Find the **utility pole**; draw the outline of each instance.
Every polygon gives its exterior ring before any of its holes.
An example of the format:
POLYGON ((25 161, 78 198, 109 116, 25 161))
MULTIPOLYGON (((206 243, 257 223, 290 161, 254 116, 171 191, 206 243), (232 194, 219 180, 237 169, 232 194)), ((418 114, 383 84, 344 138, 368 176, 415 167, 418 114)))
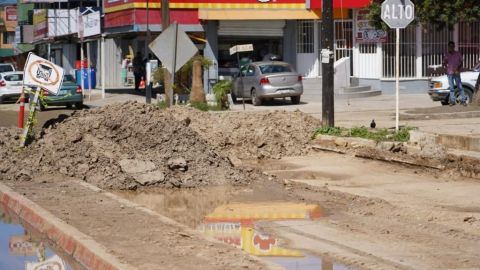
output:
POLYGON ((333 12, 333 0, 322 0, 322 27, 321 36, 322 56, 321 54, 322 62, 322 127, 334 127, 334 36, 333 29, 334 31, 333 12))
MULTIPOLYGON (((164 70, 164 87, 166 98, 167 106, 170 107, 173 105, 173 85, 174 71, 172 75, 169 72, 165 67, 164 70)), ((161 4, 162 24, 162 32, 163 32, 169 27, 170 23, 170 21, 169 0, 161 0, 161 4)), ((173 70, 175 70, 175 67, 173 67, 173 70)))

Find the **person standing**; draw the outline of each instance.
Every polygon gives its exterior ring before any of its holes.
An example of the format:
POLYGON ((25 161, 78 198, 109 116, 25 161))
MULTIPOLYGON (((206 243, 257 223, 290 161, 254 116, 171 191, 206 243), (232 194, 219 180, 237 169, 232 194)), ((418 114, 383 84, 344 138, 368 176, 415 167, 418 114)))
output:
POLYGON ((143 57, 141 52, 139 50, 136 54, 136 56, 134 57, 132 65, 133 65, 133 69, 135 84, 135 91, 139 91, 139 88, 141 80, 144 75, 143 57))
POLYGON ((450 92, 449 101, 449 105, 452 106, 456 104, 455 85, 457 86, 460 92, 460 102, 465 106, 467 106, 467 102, 466 100, 464 91, 461 80, 460 73, 463 63, 463 57, 461 53, 455 50, 455 43, 451 41, 448 44, 448 52, 444 55, 443 66, 446 68, 449 85, 450 92))

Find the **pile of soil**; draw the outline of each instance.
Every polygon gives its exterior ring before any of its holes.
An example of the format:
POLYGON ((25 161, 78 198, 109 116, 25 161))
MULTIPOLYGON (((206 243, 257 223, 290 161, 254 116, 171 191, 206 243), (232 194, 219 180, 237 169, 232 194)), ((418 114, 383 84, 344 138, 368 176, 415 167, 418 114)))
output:
POLYGON ((174 116, 181 121, 192 121, 190 126, 204 139, 208 141, 218 152, 230 157, 235 157, 241 159, 278 159, 285 156, 299 156, 307 154, 310 150, 310 143, 315 129, 321 126, 321 121, 311 116, 299 111, 290 112, 284 111, 262 112, 225 112, 219 113, 201 112, 192 108, 180 108, 174 110, 174 116))
MULTIPOLYGON (((0 179, 11 180, 26 180, 37 179, 44 175, 50 177, 56 174, 63 177, 79 178, 103 188, 114 189, 134 189, 145 186, 190 187, 227 184, 246 184, 252 180, 266 177, 259 172, 251 169, 235 168, 226 156, 218 154, 207 141, 197 134, 189 125, 202 117, 180 120, 173 117, 171 111, 160 110, 155 106, 132 102, 77 112, 70 117, 59 117, 59 122, 51 121, 28 147, 18 151, 20 129, 0 129, 0 157, 2 161, 0 167, 0 179)), ((222 129, 222 123, 215 123, 222 129)))

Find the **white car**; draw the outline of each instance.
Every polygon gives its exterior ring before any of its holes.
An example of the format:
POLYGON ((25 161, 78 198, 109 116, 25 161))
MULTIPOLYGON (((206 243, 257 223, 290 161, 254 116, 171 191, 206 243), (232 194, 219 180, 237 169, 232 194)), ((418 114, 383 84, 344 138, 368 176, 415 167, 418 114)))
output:
MULTIPOLYGON (((432 78, 430 82, 430 89, 427 91, 433 101, 440 101, 442 105, 449 105, 449 95, 450 93, 448 80, 447 75, 443 75, 436 77, 432 78)), ((475 88, 480 71, 480 63, 478 63, 471 70, 460 73, 462 84, 464 91, 467 103, 471 103, 473 96, 476 91, 475 88)), ((460 103, 459 91, 457 87, 455 92, 457 99, 457 103, 460 103)))
POLYGON ((23 72, 13 71, 15 72, 8 72, 0 73, 0 104, 7 100, 16 100, 20 97, 23 85, 23 72))

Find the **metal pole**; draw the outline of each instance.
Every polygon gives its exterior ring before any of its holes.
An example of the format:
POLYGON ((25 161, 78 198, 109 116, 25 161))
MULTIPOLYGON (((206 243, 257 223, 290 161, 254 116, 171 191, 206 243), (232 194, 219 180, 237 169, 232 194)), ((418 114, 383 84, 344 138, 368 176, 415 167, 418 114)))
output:
POLYGON ((81 41, 80 45, 81 47, 80 52, 81 56, 80 63, 80 75, 81 81, 82 95, 85 96, 85 90, 84 92, 85 87, 84 82, 84 69, 83 65, 84 61, 84 56, 83 41, 81 41))
MULTIPOLYGON (((171 75, 167 69, 165 69, 164 76, 164 87, 166 96, 168 97, 167 106, 172 106, 173 102, 173 93, 174 71, 171 75)), ((166 30, 169 27, 170 23, 169 1, 170 0, 161 0, 161 5, 162 27, 162 32, 166 30)), ((175 40, 175 44, 176 46, 176 42, 175 40)), ((176 57, 176 53, 175 51, 175 55, 176 57)))
POLYGON ((322 13, 323 20, 322 25, 322 35, 321 39, 322 51, 322 126, 327 127, 334 127, 334 60, 333 49, 334 45, 333 36, 334 23, 333 18, 333 0, 324 0, 322 7, 323 8, 322 13))
POLYGON ((145 48, 144 50, 147 57, 148 57, 148 45, 150 41, 150 37, 149 20, 149 0, 147 0, 146 3, 146 22, 147 20, 146 29, 146 37, 145 48))
POLYGON ((101 75, 102 93, 102 99, 105 99, 105 81, 106 83, 105 76, 105 38, 102 34, 101 41, 101 75))
POLYGON ((178 35, 178 25, 175 21, 174 23, 175 36, 174 41, 174 46, 173 63, 172 68, 173 66, 173 71, 171 75, 171 86, 169 90, 170 93, 169 98, 169 103, 171 107, 173 104, 173 87, 175 79, 176 61, 177 47, 178 39, 177 41, 178 35))
POLYGON ((87 42, 86 46, 87 48, 87 78, 88 86, 89 100, 91 100, 92 85, 91 78, 90 61, 91 61, 90 46, 90 42, 87 42))
POLYGON ((399 79, 400 73, 399 75, 400 67, 399 59, 400 49, 400 28, 396 28, 396 124, 395 129, 397 133, 399 130, 399 79))

